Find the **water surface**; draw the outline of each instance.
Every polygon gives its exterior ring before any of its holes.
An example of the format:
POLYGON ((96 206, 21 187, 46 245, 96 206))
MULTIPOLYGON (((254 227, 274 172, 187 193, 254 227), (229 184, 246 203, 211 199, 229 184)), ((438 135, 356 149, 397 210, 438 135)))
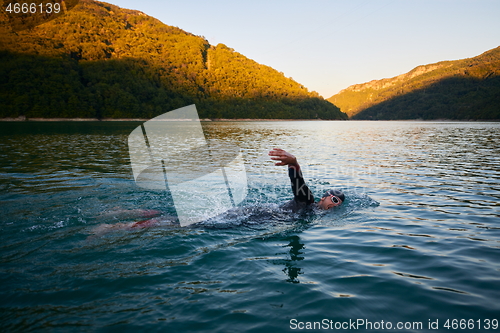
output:
POLYGON ((92 238, 92 229, 100 225, 135 222, 137 218, 112 213, 119 210, 146 209, 175 214, 167 193, 140 189, 134 183, 128 158, 127 135, 140 123, 0 123, 0 197, 2 212, 0 219, 0 289, 1 323, 6 331, 125 331, 292 332, 291 322, 319 322, 326 319, 338 322, 361 319, 373 322, 422 323, 422 327, 397 331, 420 332, 428 330, 428 322, 438 320, 441 331, 447 319, 474 319, 475 332, 489 320, 500 320, 500 129, 499 123, 293 121, 289 122, 203 122, 206 137, 240 145, 245 160, 249 189, 244 205, 268 212, 256 218, 251 209, 241 216, 219 219, 195 228, 150 228, 114 231, 92 238), (269 162, 267 151, 277 146, 296 154, 308 184, 316 195, 331 187, 341 187, 348 196, 343 208, 313 216, 284 216, 273 209, 291 197, 286 169, 269 162))

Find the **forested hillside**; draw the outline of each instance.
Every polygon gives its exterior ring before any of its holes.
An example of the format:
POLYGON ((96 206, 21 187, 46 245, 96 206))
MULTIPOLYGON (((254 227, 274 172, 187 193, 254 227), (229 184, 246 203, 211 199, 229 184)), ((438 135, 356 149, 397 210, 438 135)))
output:
POLYGON ((418 67, 407 73, 390 79, 376 80, 366 83, 351 86, 328 99, 353 119, 461 119, 500 119, 500 46, 473 58, 454 61, 446 61, 418 67))
POLYGON ((65 15, 28 30, 13 32, 7 21, 5 11, 0 19, 0 118, 24 116, 28 117, 141 118, 149 118, 180 107, 195 103, 201 118, 246 118, 347 119, 346 115, 335 106, 314 92, 309 92, 305 87, 275 70, 251 60, 222 44, 211 46, 206 39, 165 24, 138 11, 124 9, 106 3, 89 0, 82 0, 65 15))

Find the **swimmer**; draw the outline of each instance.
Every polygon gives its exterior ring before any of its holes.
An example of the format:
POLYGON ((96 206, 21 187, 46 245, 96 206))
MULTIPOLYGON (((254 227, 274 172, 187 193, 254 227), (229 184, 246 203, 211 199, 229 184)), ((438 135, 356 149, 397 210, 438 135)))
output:
POLYGON ((294 198, 280 207, 283 209, 292 210, 294 213, 304 209, 316 207, 323 210, 328 210, 334 207, 339 206, 345 201, 345 195, 340 190, 332 189, 327 191, 318 202, 316 202, 312 193, 306 184, 303 178, 300 167, 295 156, 282 149, 275 148, 268 153, 272 160, 280 162, 275 163, 276 166, 288 166, 288 172, 291 183, 294 198))
MULTIPOLYGON (((318 202, 315 202, 314 196, 306 184, 301 172, 300 167, 295 156, 282 149, 275 148, 268 153, 272 160, 277 161, 276 166, 288 166, 288 172, 290 179, 294 198, 279 207, 284 211, 298 212, 308 208, 317 208, 323 210, 327 210, 339 206, 344 202, 345 198, 344 194, 339 190, 334 189, 328 190, 318 202)), ((137 222, 106 224, 100 225, 92 229, 91 233, 97 236, 101 236, 109 232, 119 230, 133 230, 159 226, 168 227, 179 227, 180 225, 176 217, 170 216, 162 216, 161 212, 154 210, 148 210, 136 209, 130 210, 117 209, 101 214, 100 218, 112 218, 121 220, 126 219, 141 219, 137 222)), ((236 207, 224 213, 227 216, 238 214, 248 215, 247 209, 251 211, 251 207, 236 207)), ((253 215, 262 215, 258 208, 253 215)))
POLYGON ((101 219, 134 220, 140 220, 136 222, 120 222, 112 224, 104 223, 92 228, 89 233, 93 235, 87 239, 90 240, 104 235, 111 232, 121 230, 134 230, 153 227, 164 227, 168 228, 180 226, 176 217, 170 216, 164 216, 160 211, 156 210, 132 209, 122 209, 117 208, 102 213, 96 218, 101 219))

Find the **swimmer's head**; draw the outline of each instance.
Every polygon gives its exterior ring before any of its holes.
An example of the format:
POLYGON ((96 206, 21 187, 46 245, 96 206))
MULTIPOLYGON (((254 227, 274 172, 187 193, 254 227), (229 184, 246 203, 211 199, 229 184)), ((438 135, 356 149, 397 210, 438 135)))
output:
POLYGON ((339 206, 344 202, 345 198, 345 196, 343 192, 339 190, 335 189, 333 189, 326 191, 326 192, 323 196, 318 203, 318 204, 322 209, 327 210, 333 207, 339 206))

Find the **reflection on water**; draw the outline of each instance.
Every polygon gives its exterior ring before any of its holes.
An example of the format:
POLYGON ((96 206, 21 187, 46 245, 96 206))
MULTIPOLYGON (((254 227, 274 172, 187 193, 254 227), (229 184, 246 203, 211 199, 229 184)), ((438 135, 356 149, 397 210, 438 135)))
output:
POLYGON ((136 223, 145 218, 108 212, 157 211, 166 217, 176 213, 167 192, 139 189, 134 183, 128 157, 127 136, 139 123, 0 123, 0 197, 3 213, 0 217, 0 289, 5 330, 45 329, 53 326, 65 331, 76 326, 107 330, 216 331, 289 331, 289 318, 305 321, 368 319, 374 321, 412 321, 445 320, 449 318, 498 319, 500 290, 500 126, 496 123, 355 122, 291 122, 203 122, 202 127, 206 138, 241 148, 249 185, 248 195, 237 214, 216 217, 192 228, 166 227, 119 230, 89 239, 89 232, 101 224, 136 223), (337 187, 344 190, 348 199, 339 209, 312 215, 286 215, 275 208, 292 197, 285 168, 273 166, 266 153, 277 146, 296 154, 310 189, 318 196, 326 189, 337 187))
POLYGON ((285 281, 295 283, 299 283, 298 276, 299 278, 299 274, 302 274, 301 269, 298 262, 305 259, 303 255, 304 244, 300 243, 300 237, 295 235, 285 239, 291 241, 284 247, 290 247, 289 253, 290 259, 285 261, 285 268, 282 270, 290 277, 285 281))

